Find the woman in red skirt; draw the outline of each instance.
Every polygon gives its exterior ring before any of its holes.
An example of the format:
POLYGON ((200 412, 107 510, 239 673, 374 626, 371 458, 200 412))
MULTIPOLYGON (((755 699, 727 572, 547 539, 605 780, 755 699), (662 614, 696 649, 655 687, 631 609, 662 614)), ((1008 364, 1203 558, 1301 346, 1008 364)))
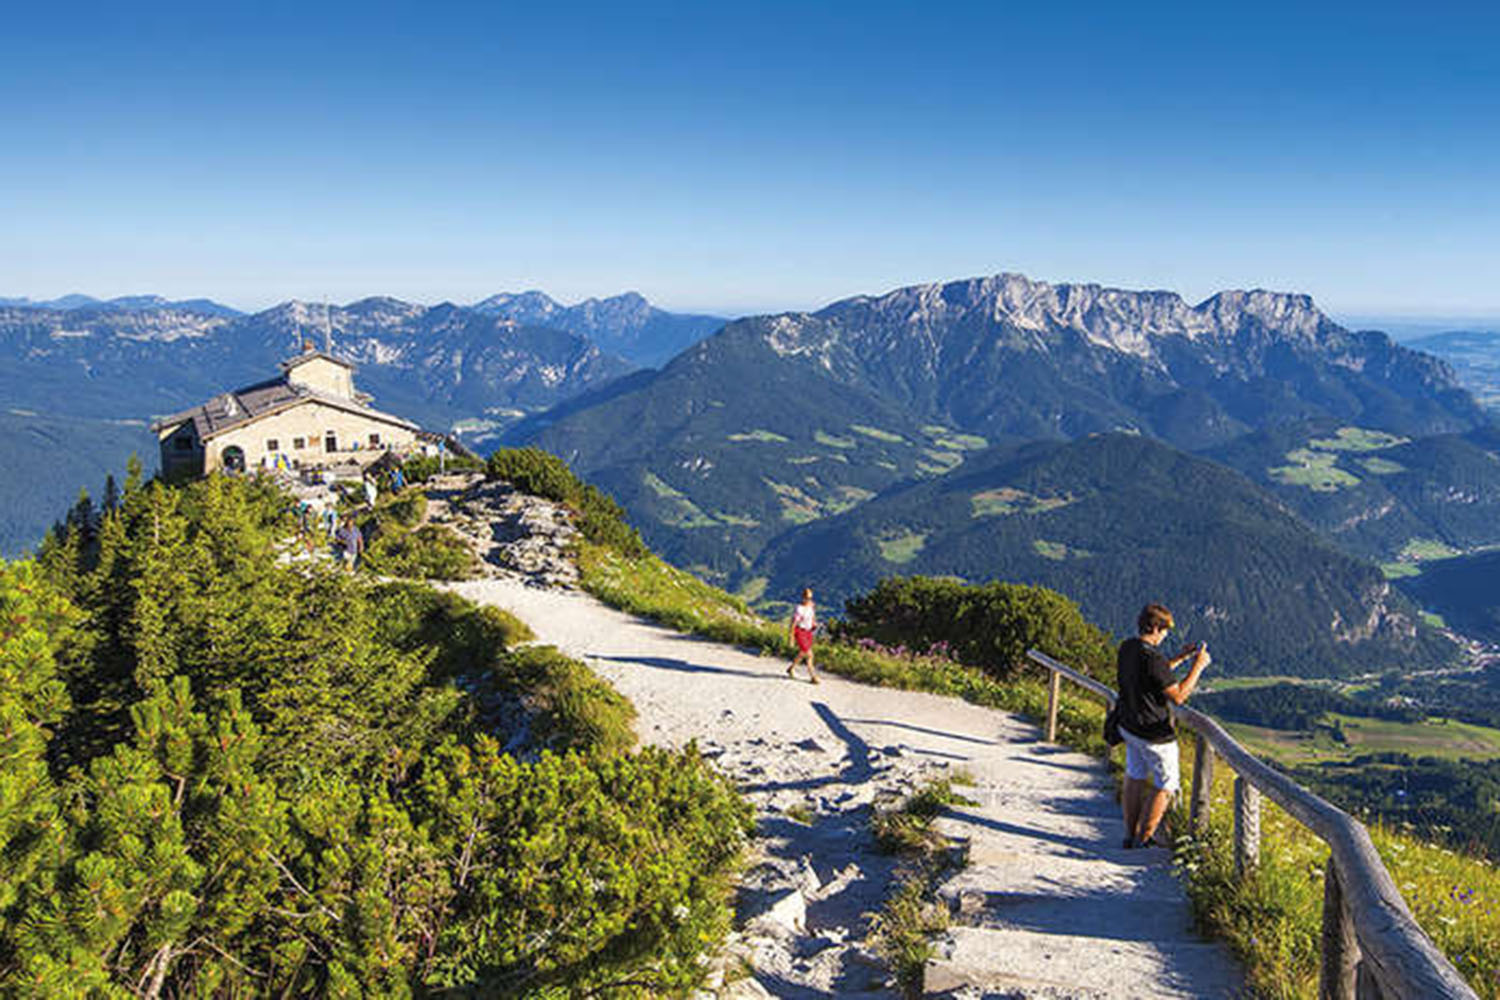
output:
POLYGON ((814 667, 813 641, 817 625, 813 594, 811 588, 805 588, 802 593, 801 603, 796 606, 790 621, 790 636, 798 651, 787 671, 788 677, 795 677, 795 670, 799 662, 805 658, 811 683, 817 684, 818 680, 814 667))

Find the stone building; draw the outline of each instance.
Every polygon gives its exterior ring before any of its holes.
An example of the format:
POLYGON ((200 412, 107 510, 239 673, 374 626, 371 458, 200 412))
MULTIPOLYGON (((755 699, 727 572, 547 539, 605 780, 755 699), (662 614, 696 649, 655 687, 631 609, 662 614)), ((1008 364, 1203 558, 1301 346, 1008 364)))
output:
POLYGON ((441 436, 422 431, 415 423, 370 407, 371 397, 355 390, 352 363, 308 346, 303 354, 281 363, 281 376, 217 396, 198 407, 167 417, 152 425, 159 438, 161 470, 169 478, 254 469, 323 470, 353 474, 392 451, 403 453, 436 449, 441 436))

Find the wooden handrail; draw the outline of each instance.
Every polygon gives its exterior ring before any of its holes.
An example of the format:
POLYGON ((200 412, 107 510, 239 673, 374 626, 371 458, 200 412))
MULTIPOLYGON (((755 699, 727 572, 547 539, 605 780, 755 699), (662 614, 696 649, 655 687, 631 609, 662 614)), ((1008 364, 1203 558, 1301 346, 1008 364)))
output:
MULTIPOLYGON (((1214 754, 1223 759, 1238 776, 1246 795, 1236 794, 1237 809, 1258 809, 1249 789, 1265 794, 1330 847, 1323 919, 1323 965, 1319 998, 1389 997, 1478 999, 1474 991, 1418 925, 1379 856, 1364 825, 1248 752, 1211 718, 1191 708, 1173 706, 1175 719, 1196 734, 1198 742, 1193 798, 1193 825, 1206 827, 1210 796, 1200 786, 1200 776, 1211 772, 1214 754), (1358 957, 1349 955, 1349 945, 1357 945, 1358 957)), ((1112 689, 1033 648, 1027 656, 1051 672, 1053 678, 1064 677, 1113 704, 1117 697, 1112 689)), ((1254 850, 1237 843, 1236 856, 1254 864, 1254 850)), ((1049 703, 1048 721, 1056 718, 1057 705, 1049 703)), ((1236 823, 1237 831, 1259 823, 1236 823)), ((1055 682, 1048 701, 1058 697, 1055 682)), ((1049 741, 1055 737, 1055 726, 1049 726, 1049 741)))

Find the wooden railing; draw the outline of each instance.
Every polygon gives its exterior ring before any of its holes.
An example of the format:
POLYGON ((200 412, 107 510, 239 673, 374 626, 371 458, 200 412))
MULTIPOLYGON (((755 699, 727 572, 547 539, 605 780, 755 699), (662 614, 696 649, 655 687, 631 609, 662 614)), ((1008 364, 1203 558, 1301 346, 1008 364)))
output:
MULTIPOLYGON (((1221 758, 1235 774, 1235 860, 1240 873, 1257 865, 1259 857, 1260 798, 1263 793, 1327 844, 1331 852, 1325 871, 1320 1000, 1364 1000, 1368 998, 1474 998, 1478 997, 1416 922, 1384 866, 1364 825, 1250 754, 1209 717, 1187 707, 1173 707, 1175 720, 1195 733, 1195 762, 1190 804, 1190 824, 1199 835, 1208 827, 1214 761, 1221 758)), ((1061 681, 1064 677, 1113 704, 1117 695, 1112 689, 1033 649, 1028 657, 1050 671, 1046 740, 1055 743, 1061 681)))

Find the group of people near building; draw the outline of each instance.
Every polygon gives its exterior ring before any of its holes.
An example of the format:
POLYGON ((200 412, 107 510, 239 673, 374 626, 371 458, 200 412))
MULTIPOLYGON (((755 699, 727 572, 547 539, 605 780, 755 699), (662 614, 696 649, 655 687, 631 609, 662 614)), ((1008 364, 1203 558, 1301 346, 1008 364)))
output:
MULTIPOLYGON (((365 534, 357 521, 356 512, 347 510, 340 515, 338 495, 330 490, 322 494, 301 499, 297 505, 299 536, 310 556, 325 544, 337 560, 350 571, 357 569, 363 559, 367 544, 365 534)), ((367 469, 360 481, 360 493, 367 511, 374 511, 383 485, 392 494, 398 494, 407 486, 403 471, 398 464, 385 473, 367 469)))

